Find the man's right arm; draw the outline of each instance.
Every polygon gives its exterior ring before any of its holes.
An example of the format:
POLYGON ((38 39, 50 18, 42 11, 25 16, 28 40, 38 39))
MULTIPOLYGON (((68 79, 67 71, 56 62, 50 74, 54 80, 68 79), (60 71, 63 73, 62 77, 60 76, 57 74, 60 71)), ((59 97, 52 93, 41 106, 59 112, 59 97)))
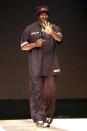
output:
POLYGON ((28 51, 33 49, 34 48, 38 47, 42 47, 44 40, 43 39, 39 39, 35 42, 37 43, 30 43, 30 44, 27 42, 25 42, 21 43, 21 50, 28 50, 28 51))
POLYGON ((36 43, 32 43, 30 44, 28 43, 22 46, 22 43, 21 46, 21 50, 30 50, 36 47, 36 43))

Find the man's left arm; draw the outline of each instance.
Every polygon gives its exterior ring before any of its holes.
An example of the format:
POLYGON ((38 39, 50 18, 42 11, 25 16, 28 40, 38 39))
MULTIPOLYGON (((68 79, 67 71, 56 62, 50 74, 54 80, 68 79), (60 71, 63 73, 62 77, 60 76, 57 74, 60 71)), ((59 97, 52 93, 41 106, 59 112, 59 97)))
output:
POLYGON ((62 40, 62 36, 61 32, 56 32, 52 30, 50 33, 51 36, 57 41, 61 42, 62 40))

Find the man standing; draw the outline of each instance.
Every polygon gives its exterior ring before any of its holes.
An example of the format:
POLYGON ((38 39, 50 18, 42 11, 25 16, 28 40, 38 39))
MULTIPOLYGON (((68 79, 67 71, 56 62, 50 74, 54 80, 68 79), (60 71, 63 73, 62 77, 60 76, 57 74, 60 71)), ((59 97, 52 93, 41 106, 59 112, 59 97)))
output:
POLYGON ((56 47, 59 42, 61 42, 62 38, 62 36, 60 28, 54 24, 50 24, 52 23, 48 22, 48 18, 50 13, 48 7, 46 6, 39 6, 36 13, 38 19, 36 22, 26 27, 22 35, 21 44, 21 49, 23 50, 27 50, 29 54, 29 65, 30 83, 30 103, 31 117, 36 124, 37 127, 50 127, 50 123, 52 122, 55 109, 56 91, 56 86, 55 81, 56 77, 60 71, 60 68, 58 60, 56 53, 56 47))

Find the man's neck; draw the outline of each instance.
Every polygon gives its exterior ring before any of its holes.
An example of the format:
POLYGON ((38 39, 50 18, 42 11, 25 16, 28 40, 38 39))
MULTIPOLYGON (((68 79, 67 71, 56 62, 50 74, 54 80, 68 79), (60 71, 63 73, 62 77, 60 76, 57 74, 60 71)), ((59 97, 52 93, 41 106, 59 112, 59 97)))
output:
POLYGON ((40 20, 39 22, 40 26, 42 26, 42 22, 40 20))

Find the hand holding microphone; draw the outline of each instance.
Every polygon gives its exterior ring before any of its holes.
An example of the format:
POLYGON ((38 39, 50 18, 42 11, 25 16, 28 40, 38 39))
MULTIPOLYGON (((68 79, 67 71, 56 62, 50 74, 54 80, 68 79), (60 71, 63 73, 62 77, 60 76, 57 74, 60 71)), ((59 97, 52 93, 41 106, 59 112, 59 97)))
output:
POLYGON ((45 40, 43 39, 38 39, 36 42, 36 47, 42 47, 43 43, 45 40))

